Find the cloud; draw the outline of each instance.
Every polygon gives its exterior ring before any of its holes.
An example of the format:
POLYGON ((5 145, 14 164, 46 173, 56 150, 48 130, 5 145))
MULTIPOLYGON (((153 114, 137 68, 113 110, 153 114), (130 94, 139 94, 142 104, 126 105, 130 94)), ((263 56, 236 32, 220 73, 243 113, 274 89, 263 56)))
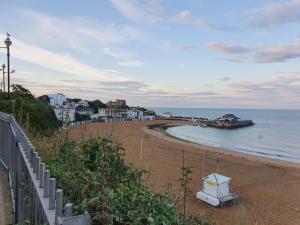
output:
POLYGON ((218 93, 213 91, 204 91, 202 92, 188 92, 178 93, 179 96, 185 96, 196 97, 207 96, 205 97, 212 96, 220 96, 222 95, 218 93))
POLYGON ((255 12, 248 20, 248 24, 251 26, 256 27, 264 27, 284 24, 293 22, 295 23, 299 23, 300 21, 300 0, 292 0, 282 3, 275 3, 269 4, 255 12))
POLYGON ((262 63, 280 62, 284 62, 290 59, 299 58, 300 56, 300 39, 299 39, 293 43, 280 45, 278 46, 265 48, 255 54, 255 62, 262 63))
POLYGON ((87 51, 84 46, 89 46, 89 43, 95 43, 103 45, 119 44, 134 41, 143 41, 147 39, 146 35, 134 27, 130 26, 120 26, 113 24, 108 24, 96 22, 90 19, 84 18, 71 18, 67 19, 53 16, 43 13, 28 9, 18 10, 18 14, 21 18, 21 22, 26 22, 24 26, 26 29, 23 30, 22 36, 38 43, 44 44, 46 43, 51 45, 49 46, 57 47, 57 43, 63 43, 63 46, 66 46, 78 51, 86 52, 87 51))
POLYGON ((221 42, 217 42, 219 43, 212 43, 208 44, 208 48, 213 51, 224 53, 233 54, 241 54, 248 53, 252 51, 250 48, 242 46, 235 45, 227 43, 221 42))
MULTIPOLYGON (((112 76, 105 71, 86 64, 82 62, 78 59, 70 55, 59 53, 44 49, 34 45, 26 43, 16 38, 13 38, 13 52, 12 57, 27 62, 37 65, 44 68, 68 74, 77 77, 90 77, 96 78, 100 80, 129 80, 124 76, 116 75, 112 76)), ((0 39, 4 39, 6 37, 0 34, 0 39)))
POLYGON ((231 26, 220 24, 216 24, 209 22, 205 19, 199 16, 195 16, 188 10, 183 10, 170 18, 170 21, 176 24, 186 24, 202 28, 209 31, 219 31, 236 32, 240 32, 240 29, 231 26))
POLYGON ((220 42, 221 43, 214 43, 208 44, 208 48, 213 51, 237 56, 240 58, 226 59, 224 60, 241 63, 240 62, 264 63, 284 62, 293 59, 300 58, 300 37, 296 40, 288 44, 283 44, 275 46, 268 46, 260 47, 262 46, 250 47, 242 46, 233 44, 220 42))
POLYGON ((116 63, 121 66, 134 67, 139 67, 147 65, 148 64, 141 61, 142 60, 137 59, 136 54, 121 50, 117 49, 108 48, 104 48, 104 50, 103 50, 105 54, 110 56, 114 58, 114 59, 121 60, 121 62, 116 63))
POLYGON ((188 10, 184 10, 180 12, 172 17, 171 16, 171 21, 175 23, 181 23, 186 22, 190 19, 191 15, 191 12, 188 10))
POLYGON ((147 65, 147 63, 145 63, 139 60, 129 60, 131 61, 118 62, 118 65, 128 67, 139 67, 147 65))
POLYGON ((277 77, 270 80, 264 81, 255 81, 257 82, 249 81, 242 81, 235 83, 234 83, 227 85, 231 88, 232 88, 241 93, 246 93, 252 95, 257 95, 274 98, 283 99, 288 96, 291 97, 295 97, 299 100, 300 100, 299 96, 300 92, 300 73, 296 74, 285 74, 287 75, 277 77), (278 98, 278 96, 282 97, 278 98))
POLYGON ((111 0, 112 3, 117 10, 125 17, 136 22, 147 21, 145 22, 154 23, 160 20, 160 19, 164 9, 159 0, 147 0, 147 4, 143 4, 139 1, 135 0, 111 0))
POLYGON ((111 56, 112 57, 119 60, 131 60, 133 56, 133 54, 131 53, 116 49, 108 48, 107 47, 103 49, 103 52, 107 55, 111 56))

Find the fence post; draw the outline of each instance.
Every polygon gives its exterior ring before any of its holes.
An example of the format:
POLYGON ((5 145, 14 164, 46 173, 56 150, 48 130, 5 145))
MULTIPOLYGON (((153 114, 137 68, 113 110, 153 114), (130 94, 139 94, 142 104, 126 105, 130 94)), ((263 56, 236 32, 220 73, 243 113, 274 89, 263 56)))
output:
POLYGON ((73 216, 73 204, 71 203, 67 203, 64 208, 64 217, 69 217, 73 216))
POLYGON ((44 175, 45 167, 45 163, 40 163, 39 174, 39 187, 42 188, 44 187, 44 175))
POLYGON ((58 220, 56 219, 60 216, 62 216, 62 212, 63 200, 63 190, 61 189, 57 189, 56 192, 56 199, 55 214, 56 221, 58 220))
POLYGON ((49 195, 49 210, 51 210, 55 208, 55 199, 56 183, 56 179, 54 178, 50 178, 50 182, 49 195))
POLYGON ((39 180, 40 167, 41 159, 39 156, 36 158, 35 166, 36 168, 35 167, 36 175, 36 180, 39 180))
POLYGON ((36 161, 36 156, 37 158, 38 154, 37 152, 33 152, 32 157, 32 161, 31 166, 33 169, 33 173, 35 173, 35 169, 36 169, 35 165, 36 161))
POLYGON ((44 175, 44 190, 43 197, 49 197, 49 193, 50 181, 50 172, 49 170, 45 170, 44 175))

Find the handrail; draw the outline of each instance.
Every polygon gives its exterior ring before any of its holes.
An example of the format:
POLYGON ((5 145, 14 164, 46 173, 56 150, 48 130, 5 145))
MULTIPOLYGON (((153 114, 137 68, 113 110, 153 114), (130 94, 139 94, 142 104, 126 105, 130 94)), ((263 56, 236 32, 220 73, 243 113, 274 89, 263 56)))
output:
POLYGON ((28 220, 35 224, 47 224, 52 225, 59 224, 63 225, 67 224, 82 225, 87 225, 91 223, 88 212, 86 212, 82 215, 73 216, 72 211, 73 207, 73 203, 67 203, 63 208, 63 190, 59 189, 56 189, 56 179, 50 177, 50 171, 45 169, 45 164, 26 135, 13 116, 6 113, 0 112, 0 165, 9 173, 15 216, 15 223, 20 223, 28 220))

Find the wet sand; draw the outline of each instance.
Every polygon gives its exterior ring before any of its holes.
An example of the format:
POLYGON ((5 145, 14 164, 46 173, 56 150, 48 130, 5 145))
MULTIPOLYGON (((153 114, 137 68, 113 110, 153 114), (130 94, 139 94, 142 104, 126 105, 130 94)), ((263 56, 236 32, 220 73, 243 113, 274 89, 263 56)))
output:
POLYGON ((148 129, 147 126, 158 124, 179 125, 187 123, 182 121, 149 121, 145 122, 128 122, 113 124, 93 123, 85 126, 75 127, 70 130, 70 136, 77 140, 84 138, 99 136, 106 136, 108 129, 113 129, 113 139, 121 143, 125 149, 125 161, 139 167, 150 171, 149 181, 147 183, 155 192, 165 192, 167 183, 173 184, 175 193, 179 193, 179 179, 181 175, 182 160, 183 150, 185 155, 185 166, 189 166, 193 168, 192 179, 190 186, 192 192, 187 199, 187 212, 193 214, 200 214, 209 219, 210 222, 223 225, 230 225, 245 220, 245 224, 288 225, 293 225, 300 224, 300 164, 296 164, 263 158, 192 143, 181 140, 168 136, 165 132, 160 129, 148 129), (205 203, 201 202, 195 198, 195 193, 201 189, 201 177, 215 171, 232 178, 231 187, 233 191, 241 196, 240 202, 238 204, 222 208, 215 208, 205 203), (204 156, 204 172, 203 169, 203 154, 204 156))

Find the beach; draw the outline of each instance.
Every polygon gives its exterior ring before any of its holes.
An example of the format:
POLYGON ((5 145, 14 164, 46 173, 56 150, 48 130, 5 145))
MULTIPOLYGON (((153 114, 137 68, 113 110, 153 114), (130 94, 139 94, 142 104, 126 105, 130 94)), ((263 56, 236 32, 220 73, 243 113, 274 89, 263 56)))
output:
POLYGON ((70 137, 76 140, 99 136, 105 137, 109 129, 112 129, 112 139, 122 144, 125 149, 125 162, 131 163, 135 166, 149 171, 149 175, 147 185, 156 192, 165 193, 168 182, 172 184, 175 193, 179 193, 183 151, 185 158, 185 166, 192 167, 193 172, 191 176, 192 180, 190 184, 191 193, 187 196, 187 211, 191 214, 200 214, 215 224, 228 225, 234 224, 234 221, 245 219, 250 224, 285 225, 291 225, 300 224, 300 164, 291 163, 283 161, 269 159, 235 152, 192 143, 171 137, 158 126, 154 129, 149 129, 148 126, 164 124, 170 126, 190 124, 192 123, 184 121, 162 120, 155 121, 124 122, 115 124, 101 123, 93 123, 83 126, 71 128, 70 133, 70 137), (201 188, 201 176, 216 172, 232 178, 231 185, 232 190, 241 196, 240 200, 238 204, 221 208, 215 208, 196 199, 195 195, 201 188))

